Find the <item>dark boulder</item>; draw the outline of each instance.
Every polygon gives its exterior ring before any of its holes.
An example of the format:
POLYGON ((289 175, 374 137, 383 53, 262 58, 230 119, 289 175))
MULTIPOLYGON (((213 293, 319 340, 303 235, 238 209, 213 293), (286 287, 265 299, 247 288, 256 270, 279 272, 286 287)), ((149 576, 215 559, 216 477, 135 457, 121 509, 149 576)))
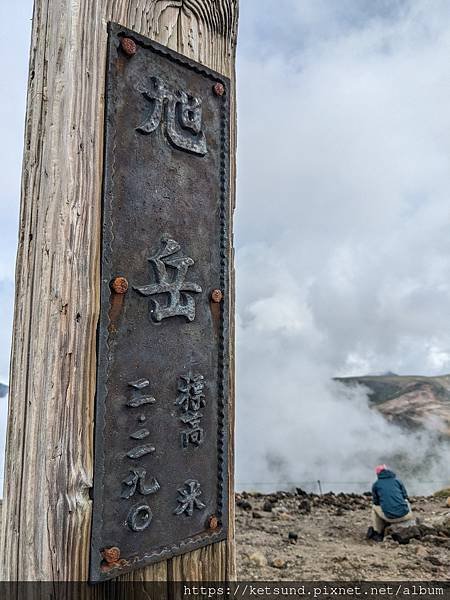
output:
POLYGON ((385 531, 385 535, 390 535, 392 539, 402 545, 408 544, 413 539, 417 539, 417 540, 422 538, 422 533, 420 528, 415 520, 411 520, 403 523, 391 524, 387 527, 385 531))
POLYGON ((238 507, 246 511, 248 511, 252 510, 253 507, 252 507, 251 503, 244 499, 241 499, 236 502, 236 503, 238 507))
POLYGON ((311 511, 311 503, 308 499, 304 498, 305 499, 302 499, 298 505, 299 510, 305 513, 310 513, 311 511))

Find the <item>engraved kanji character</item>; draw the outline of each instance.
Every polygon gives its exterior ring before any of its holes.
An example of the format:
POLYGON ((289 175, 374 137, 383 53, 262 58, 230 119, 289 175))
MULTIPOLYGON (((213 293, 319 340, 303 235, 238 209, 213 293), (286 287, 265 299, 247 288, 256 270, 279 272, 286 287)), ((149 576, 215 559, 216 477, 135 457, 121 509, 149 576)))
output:
POLYGON ((144 503, 140 503, 132 507, 128 514, 127 521, 127 525, 132 531, 139 532, 143 531, 148 528, 151 522, 153 517, 153 513, 148 505, 144 503))
POLYGON ((206 508, 206 506, 199 498, 202 494, 200 483, 196 480, 190 479, 184 483, 184 488, 178 488, 178 495, 177 499, 179 506, 174 510, 174 514, 179 515, 185 513, 188 517, 192 516, 194 509, 200 510, 206 508))
POLYGON ((181 421, 185 424, 189 425, 189 429, 182 430, 181 435, 182 448, 187 448, 190 443, 196 446, 198 446, 202 444, 204 440, 204 431, 202 427, 200 427, 200 420, 203 415, 197 411, 193 412, 189 411, 181 417, 181 421))
POLYGON ((198 411, 201 407, 205 406, 205 396, 203 393, 203 389, 205 385, 205 381, 203 376, 198 374, 194 375, 190 373, 188 376, 181 376, 178 387, 179 394, 176 400, 175 404, 179 406, 184 412, 191 411, 198 411))
POLYGON ((177 148, 203 156, 207 153, 206 137, 202 131, 202 104, 199 98, 188 94, 184 91, 172 92, 159 77, 152 77, 149 86, 140 90, 145 98, 152 103, 152 109, 146 120, 136 129, 140 132, 146 134, 154 132, 161 124, 165 116, 166 135, 172 143, 177 148))
POLYGON ((134 287, 137 292, 145 296, 152 296, 158 294, 168 294, 168 302, 166 306, 162 306, 156 299, 152 298, 154 308, 151 312, 153 319, 158 322, 166 318, 176 316, 185 316, 189 322, 195 320, 195 302, 192 296, 186 292, 202 293, 202 289, 198 284, 184 281, 189 268, 195 263, 191 258, 182 256, 173 257, 181 248, 177 241, 165 236, 162 240, 162 249, 155 255, 148 259, 155 271, 157 283, 142 286, 134 287), (169 272, 168 268, 172 269, 173 275, 169 272))
POLYGON ((139 459, 148 454, 155 452, 155 448, 153 445, 149 444, 142 444, 144 445, 140 445, 133 448, 127 452, 126 456, 132 459, 139 459))
MULTIPOLYGON (((133 397, 127 402, 127 406, 131 408, 138 408, 144 405, 157 403, 154 397, 146 395, 139 395, 133 397)), ((149 380, 145 378, 142 378, 135 381, 128 382, 128 386, 129 386, 140 392, 146 389, 150 384, 149 380)))
POLYGON ((145 483, 146 475, 146 470, 138 467, 138 468, 131 469, 129 475, 122 482, 122 489, 121 498, 128 499, 132 497, 137 491, 144 496, 156 493, 160 490, 160 485, 156 478, 152 477, 149 484, 145 483))

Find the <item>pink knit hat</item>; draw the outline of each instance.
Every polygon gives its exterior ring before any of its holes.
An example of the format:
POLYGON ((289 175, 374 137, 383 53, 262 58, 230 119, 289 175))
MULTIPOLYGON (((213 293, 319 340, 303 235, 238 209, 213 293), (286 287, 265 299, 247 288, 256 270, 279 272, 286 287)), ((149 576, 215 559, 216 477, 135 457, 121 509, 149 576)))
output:
POLYGON ((382 464, 377 466, 376 465, 375 471, 378 476, 382 471, 387 469, 388 468, 386 464, 382 464))

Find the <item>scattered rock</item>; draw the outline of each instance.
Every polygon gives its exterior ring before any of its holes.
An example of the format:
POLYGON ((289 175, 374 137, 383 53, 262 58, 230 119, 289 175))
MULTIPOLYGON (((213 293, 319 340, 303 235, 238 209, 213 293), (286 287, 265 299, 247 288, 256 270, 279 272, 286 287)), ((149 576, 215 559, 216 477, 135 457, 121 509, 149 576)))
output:
POLYGON ((275 495, 276 499, 280 500, 288 497, 291 495, 287 492, 281 491, 277 491, 275 495))
POLYGON ((422 541, 433 545, 446 548, 450 548, 450 541, 447 537, 436 535, 426 535, 422 537, 422 541))
POLYGON ((237 503, 236 503, 238 507, 244 510, 249 511, 253 508, 251 503, 244 499, 240 499, 242 500, 238 500, 237 503))
POLYGON ((446 513, 448 514, 434 516, 433 518, 429 519, 427 524, 431 533, 432 532, 436 534, 441 534, 445 536, 450 537, 450 513, 446 513))
POLYGON ((415 549, 415 553, 419 558, 423 558, 428 556, 428 551, 423 546, 419 545, 417 545, 417 546, 415 549))
POLYGON ((266 557, 263 553, 259 551, 254 552, 248 556, 249 561, 254 565, 260 567, 262 567, 267 566, 268 562, 266 557))
POLYGON ((392 539, 402 545, 408 544, 411 539, 419 539, 422 537, 422 533, 420 529, 415 520, 412 520, 401 523, 395 524, 391 524, 387 529, 386 527, 385 535, 390 535, 392 539))
POLYGON ((339 563, 344 562, 348 560, 348 557, 344 555, 342 556, 335 556, 333 559, 334 562, 338 562, 339 563))
POLYGON ((287 512, 283 511, 278 513, 278 517, 283 520, 289 520, 291 519, 291 515, 287 512))
POLYGON ((287 561, 281 558, 276 558, 271 561, 270 566, 277 569, 283 569, 287 568, 287 561))
POLYGON ((311 504, 310 500, 306 499, 301 500, 299 504, 298 505, 299 510, 300 510, 305 513, 309 514, 311 511, 311 504))
POLYGON ((446 535, 450 537, 450 515, 448 515, 443 519, 442 528, 443 530, 446 535))
POLYGON ((274 525, 273 526, 268 529, 267 528, 268 533, 274 534, 278 534, 279 533, 279 529, 278 526, 274 525))
POLYGON ((418 526, 423 537, 424 537, 428 535, 433 535, 436 533, 435 529, 431 526, 424 523, 420 523, 418 526))
POLYGON ((450 496, 450 487, 449 487, 439 490, 433 494, 434 497, 441 498, 445 498, 450 496))
POLYGON ((387 530, 384 544, 367 545, 364 540, 364 534, 370 524, 371 496, 339 493, 321 495, 300 490, 295 493, 280 493, 262 494, 251 492, 236 494, 237 509, 236 513, 238 548, 238 560, 241 578, 266 579, 269 567, 275 577, 299 577, 300 573, 311 579, 322 579, 328 574, 334 580, 360 578, 375 579, 388 577, 393 578, 430 579, 443 576, 450 560, 446 555, 450 549, 450 509, 444 507, 447 498, 417 497, 414 506, 415 516, 420 515, 421 519, 394 525, 387 530))

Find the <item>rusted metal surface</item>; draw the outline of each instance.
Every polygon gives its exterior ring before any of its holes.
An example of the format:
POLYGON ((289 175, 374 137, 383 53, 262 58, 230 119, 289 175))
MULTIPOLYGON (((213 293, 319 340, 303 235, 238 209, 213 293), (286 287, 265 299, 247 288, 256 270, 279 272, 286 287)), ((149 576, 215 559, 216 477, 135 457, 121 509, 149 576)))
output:
POLYGON ((218 82, 213 86, 214 93, 218 96, 223 96, 225 92, 225 87, 222 83, 218 82))
POLYGON ((229 83, 226 78, 118 25, 110 25, 106 101, 106 129, 101 282, 101 310, 99 323, 91 568, 91 581, 99 581, 227 538, 227 434, 229 274, 229 98, 225 91, 229 83))
POLYGON ((126 37, 122 37, 120 41, 121 47, 125 54, 129 56, 133 56, 136 52, 137 50, 137 46, 134 40, 130 38, 126 37))
POLYGON ((117 277, 113 279, 111 283, 111 287, 114 292, 118 294, 123 294, 127 292, 128 290, 129 285, 127 280, 123 277, 117 277))
POLYGON ((102 554, 106 563, 110 565, 118 563, 118 562, 120 558, 120 549, 116 547, 111 547, 113 548, 107 548, 103 550, 102 554))
POLYGON ((216 303, 220 303, 221 302, 223 298, 223 294, 221 290, 217 289, 214 289, 211 294, 211 300, 216 303))

